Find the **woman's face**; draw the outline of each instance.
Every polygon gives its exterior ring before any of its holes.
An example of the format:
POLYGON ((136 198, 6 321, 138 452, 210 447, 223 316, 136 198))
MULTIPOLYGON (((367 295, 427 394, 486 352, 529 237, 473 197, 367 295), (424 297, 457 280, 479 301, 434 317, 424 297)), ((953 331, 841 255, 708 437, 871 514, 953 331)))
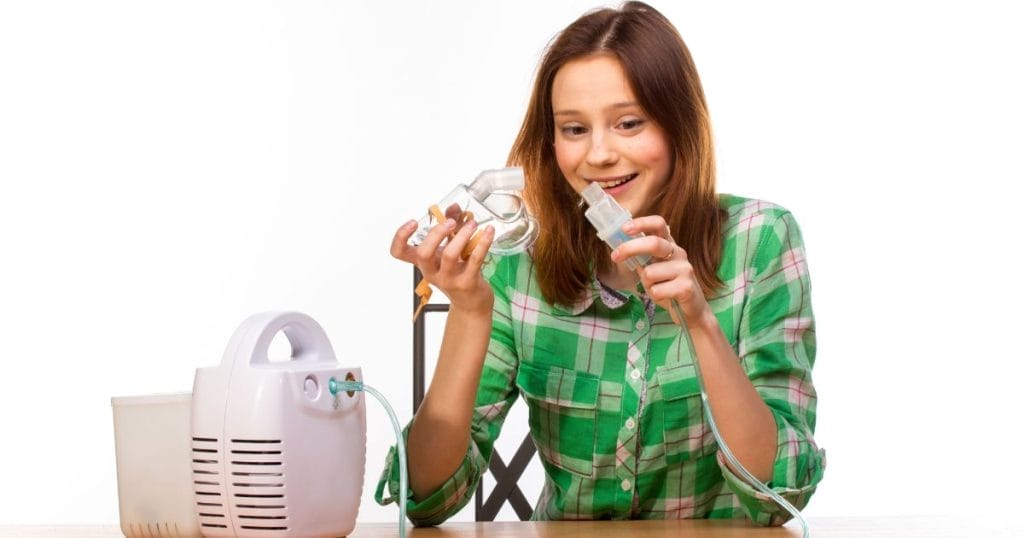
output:
POLYGON ((640 107, 630 87, 620 62, 610 55, 593 55, 566 63, 556 74, 552 88, 552 105, 555 127, 555 154, 559 168, 577 194, 594 181, 635 216, 649 215, 655 206, 655 198, 662 190, 672 170, 673 160, 671 147, 662 129, 640 107))

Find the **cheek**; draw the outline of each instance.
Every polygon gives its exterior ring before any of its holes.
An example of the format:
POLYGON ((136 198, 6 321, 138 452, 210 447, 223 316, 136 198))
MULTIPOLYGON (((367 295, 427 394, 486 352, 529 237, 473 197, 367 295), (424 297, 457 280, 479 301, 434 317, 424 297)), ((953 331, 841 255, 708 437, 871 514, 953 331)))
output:
POLYGON ((636 161, 655 171, 659 172, 659 176, 667 177, 671 170, 673 158, 671 150, 668 144, 660 137, 651 137, 644 140, 638 140, 633 154, 636 161))
POLYGON ((578 157, 571 144, 567 144, 563 142, 556 142, 554 145, 554 151, 557 164, 559 168, 566 177, 571 177, 578 163, 578 157))

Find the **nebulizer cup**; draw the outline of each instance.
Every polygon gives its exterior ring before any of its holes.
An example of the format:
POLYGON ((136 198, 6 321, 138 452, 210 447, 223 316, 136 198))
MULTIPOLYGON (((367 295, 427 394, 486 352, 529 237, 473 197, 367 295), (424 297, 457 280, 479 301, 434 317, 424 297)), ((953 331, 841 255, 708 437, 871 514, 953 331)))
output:
POLYGON ((531 246, 537 235, 538 227, 518 193, 525 187, 525 179, 521 167, 482 171, 469 185, 461 184, 457 186, 418 221, 417 229, 407 242, 416 247, 423 242, 432 227, 447 218, 452 218, 458 221, 473 219, 481 230, 488 226, 494 228, 494 237, 489 252, 500 255, 514 254, 524 251, 531 246))

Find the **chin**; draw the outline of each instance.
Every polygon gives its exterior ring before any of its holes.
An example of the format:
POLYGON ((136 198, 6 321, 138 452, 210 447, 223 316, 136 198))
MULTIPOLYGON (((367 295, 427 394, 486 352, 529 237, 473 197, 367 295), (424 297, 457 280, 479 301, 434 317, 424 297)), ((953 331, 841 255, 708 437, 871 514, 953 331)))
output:
POLYGON ((620 203, 623 207, 629 211, 632 216, 637 217, 644 216, 644 209, 642 205, 632 200, 628 200, 626 201, 621 201, 620 203))

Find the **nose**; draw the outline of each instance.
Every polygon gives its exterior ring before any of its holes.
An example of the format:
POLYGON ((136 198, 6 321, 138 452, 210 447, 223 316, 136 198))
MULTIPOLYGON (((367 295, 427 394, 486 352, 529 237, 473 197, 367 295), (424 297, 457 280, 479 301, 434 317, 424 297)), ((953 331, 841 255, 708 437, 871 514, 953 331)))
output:
POLYGON ((606 167, 613 164, 617 161, 618 156, 611 139, 602 132, 595 131, 591 138, 589 147, 586 156, 587 164, 594 167, 606 167))

